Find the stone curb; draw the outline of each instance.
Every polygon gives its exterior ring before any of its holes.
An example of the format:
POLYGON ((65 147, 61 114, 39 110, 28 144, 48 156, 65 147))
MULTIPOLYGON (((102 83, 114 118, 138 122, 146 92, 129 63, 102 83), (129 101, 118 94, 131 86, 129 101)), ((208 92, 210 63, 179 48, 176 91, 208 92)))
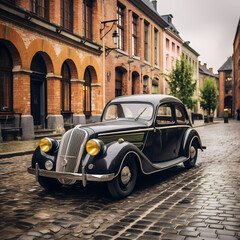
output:
POLYGON ((4 153, 0 153, 0 159, 7 158, 11 157, 20 156, 31 154, 33 154, 35 150, 26 150, 26 151, 10 152, 4 153))

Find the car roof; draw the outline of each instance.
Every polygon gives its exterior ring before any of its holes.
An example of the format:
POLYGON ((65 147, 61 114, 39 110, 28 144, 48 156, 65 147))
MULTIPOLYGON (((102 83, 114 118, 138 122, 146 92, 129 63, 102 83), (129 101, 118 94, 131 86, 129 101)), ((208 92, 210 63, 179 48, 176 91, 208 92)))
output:
POLYGON ((151 103, 156 106, 157 105, 160 103, 171 102, 183 103, 177 98, 169 95, 157 94, 138 94, 136 95, 129 95, 117 97, 110 101, 109 103, 127 102, 142 102, 151 103))

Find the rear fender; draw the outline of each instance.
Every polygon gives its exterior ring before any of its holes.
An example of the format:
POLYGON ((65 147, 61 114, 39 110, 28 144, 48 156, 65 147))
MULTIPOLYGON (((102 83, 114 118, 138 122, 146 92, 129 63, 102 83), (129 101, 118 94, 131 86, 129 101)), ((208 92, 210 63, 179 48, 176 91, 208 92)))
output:
POLYGON ((199 135, 197 131, 194 129, 188 128, 184 135, 182 144, 183 154, 185 156, 188 158, 190 157, 190 147, 193 141, 195 141, 197 145, 197 147, 203 151, 203 148, 201 140, 199 135))

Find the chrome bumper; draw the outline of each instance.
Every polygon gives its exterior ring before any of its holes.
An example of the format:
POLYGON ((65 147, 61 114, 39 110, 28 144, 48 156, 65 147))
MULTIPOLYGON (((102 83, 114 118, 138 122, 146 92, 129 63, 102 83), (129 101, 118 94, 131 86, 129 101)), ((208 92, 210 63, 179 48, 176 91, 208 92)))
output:
POLYGON ((102 182, 111 181, 114 177, 114 173, 110 174, 106 174, 102 175, 98 174, 86 174, 84 168, 82 168, 82 173, 77 173, 61 172, 51 171, 40 169, 37 163, 36 164, 35 168, 32 168, 30 167, 27 169, 29 174, 34 174, 36 178, 36 181, 38 181, 38 176, 41 176, 46 177, 59 179, 63 178, 64 179, 77 180, 81 180, 84 187, 86 186, 88 180, 89 181, 102 182))

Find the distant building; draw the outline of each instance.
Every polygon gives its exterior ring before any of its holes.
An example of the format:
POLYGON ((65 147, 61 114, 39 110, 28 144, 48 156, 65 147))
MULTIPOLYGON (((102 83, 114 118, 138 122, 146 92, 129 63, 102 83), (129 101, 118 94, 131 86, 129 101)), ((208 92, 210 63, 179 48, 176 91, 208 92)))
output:
MULTIPOLYGON (((168 23, 169 27, 165 29, 163 40, 164 45, 163 50, 164 48, 163 57, 163 69, 165 74, 169 74, 171 71, 173 66, 175 66, 176 60, 176 59, 180 59, 180 57, 182 53, 182 47, 183 41, 179 34, 179 33, 173 24, 172 21, 173 16, 170 14, 166 15, 162 15, 161 17, 168 23)), ((164 94, 169 94, 169 88, 167 83, 164 79, 164 87, 163 85, 164 90, 164 94)))
MULTIPOLYGON (((214 78, 216 82, 216 84, 218 88, 219 91, 219 79, 218 75, 214 74, 213 72, 213 68, 207 68, 207 64, 205 62, 202 66, 200 61, 199 60, 199 89, 203 88, 203 84, 205 79, 208 77, 214 78)), ((217 112, 215 115, 216 116, 218 116, 218 109, 217 112)), ((202 113, 204 113, 203 111, 202 109, 202 113)))
POLYGON ((233 74, 233 70, 232 57, 229 57, 225 63, 218 69, 219 75, 219 116, 222 117, 223 117, 224 113, 224 109, 228 109, 229 113, 229 117, 232 117, 233 109, 233 97, 234 91, 233 74))
POLYGON ((233 108, 235 114, 235 118, 238 115, 238 120, 240 120, 239 117, 240 117, 238 114, 239 114, 240 108, 240 20, 239 20, 236 33, 234 40, 233 49, 233 73, 234 89, 233 108))
MULTIPOLYGON (((192 67, 193 69, 193 79, 196 80, 197 80, 197 84, 196 89, 194 93, 194 98, 197 99, 199 98, 200 92, 199 72, 198 59, 199 55, 200 56, 190 45, 190 43, 191 42, 187 41, 183 43, 182 50, 182 55, 188 62, 192 67)), ((197 113, 200 109, 200 103, 198 102, 197 108, 193 110, 197 113)))

